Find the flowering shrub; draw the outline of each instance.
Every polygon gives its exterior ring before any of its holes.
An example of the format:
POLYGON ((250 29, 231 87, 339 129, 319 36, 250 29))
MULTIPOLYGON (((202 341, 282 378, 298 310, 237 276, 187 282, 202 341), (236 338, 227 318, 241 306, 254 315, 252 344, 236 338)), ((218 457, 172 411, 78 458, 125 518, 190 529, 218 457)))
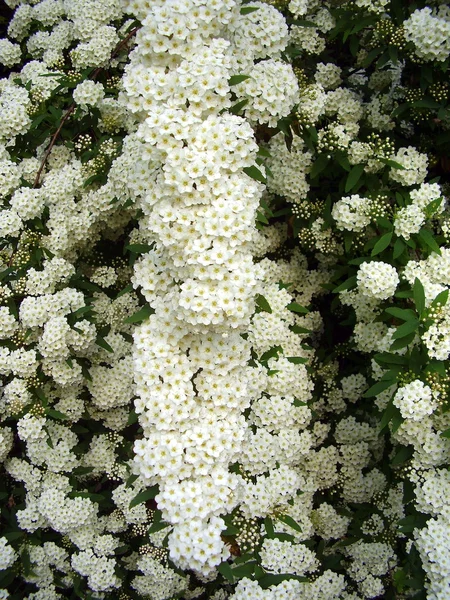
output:
POLYGON ((450 353, 450 210, 448 202, 450 7, 442 2, 277 0, 272 2, 228 0, 6 0, 11 13, 0 48, 4 76, 0 81, 0 505, 0 599, 210 599, 217 600, 421 598, 444 600, 450 596, 450 477, 449 357, 450 353))

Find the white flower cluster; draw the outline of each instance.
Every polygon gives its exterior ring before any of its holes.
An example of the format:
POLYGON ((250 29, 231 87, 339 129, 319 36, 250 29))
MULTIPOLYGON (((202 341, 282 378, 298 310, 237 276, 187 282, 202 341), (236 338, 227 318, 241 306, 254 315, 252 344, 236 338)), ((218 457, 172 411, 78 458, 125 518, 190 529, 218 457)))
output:
POLYGON ((401 208, 397 212, 395 217, 394 228, 395 232, 398 236, 402 236, 406 240, 410 238, 411 234, 418 233, 425 222, 427 217, 426 210, 431 203, 441 199, 438 207, 433 210, 433 213, 441 213, 445 208, 445 200, 442 196, 441 187, 436 183, 431 184, 427 183, 422 183, 419 188, 410 192, 411 204, 401 208))
POLYGON ((104 89, 102 84, 100 83, 89 80, 84 80, 82 83, 78 84, 73 93, 73 97, 74 101, 83 108, 87 108, 87 106, 98 106, 104 97, 104 89))
POLYGON ((307 150, 302 140, 299 136, 295 136, 291 147, 289 151, 286 145, 284 134, 281 132, 271 138, 269 148, 271 156, 267 163, 271 173, 268 179, 268 189, 272 192, 282 195, 292 202, 298 202, 306 197, 310 188, 306 178, 312 163, 312 153, 307 150))
MULTIPOLYGON (((226 471, 229 464, 238 458, 246 426, 242 413, 248 406, 253 393, 249 367, 250 345, 239 335, 248 328, 259 271, 254 266, 246 246, 253 236, 254 218, 262 188, 241 170, 253 164, 257 148, 250 126, 238 116, 217 114, 230 105, 228 81, 231 75, 232 43, 214 36, 235 14, 225 12, 235 4, 221 1, 200 11, 189 3, 189 20, 179 14, 179 4, 172 2, 163 7, 154 6, 145 17, 124 81, 123 102, 143 119, 137 133, 144 150, 155 166, 141 180, 142 187, 135 191, 145 216, 141 224, 142 238, 156 245, 138 261, 132 282, 141 288, 156 313, 138 327, 134 336, 134 368, 138 397, 136 405, 145 437, 135 443, 136 466, 147 484, 158 483, 161 491, 156 499, 165 519, 175 526, 168 540, 172 559, 206 574, 229 554, 219 535, 225 524, 217 516, 232 509, 237 502, 234 491, 240 479, 226 471)), ((262 97, 269 107, 277 105, 276 97, 262 97)), ((293 106, 290 99, 288 108, 273 108, 283 114, 293 106)))
POLYGON ((437 407, 436 397, 434 396, 430 387, 426 385, 420 380, 415 380, 397 390, 393 400, 394 405, 399 408, 403 418, 418 421, 424 417, 432 414, 437 407))
POLYGON ((357 232, 361 232, 371 221, 371 217, 370 213, 372 206, 371 200, 355 194, 348 197, 341 198, 333 207, 332 212, 332 217, 336 220, 338 229, 347 230, 357 232))
POLYGON ((0 39, 0 63, 7 67, 11 67, 21 61, 21 50, 20 45, 12 43, 7 39, 0 39))
POLYGON ((405 186, 410 186, 423 183, 424 180, 427 174, 428 160, 427 155, 419 152, 414 147, 410 146, 408 147, 400 148, 397 153, 390 157, 392 160, 400 164, 403 168, 392 167, 390 170, 389 175, 391 179, 405 186))
POLYGON ((30 100, 28 91, 22 87, 15 84, 6 79, 0 79, 0 141, 4 143, 14 137, 27 131, 31 123, 31 119, 28 113, 30 105, 30 100))
POLYGON ((289 114, 294 106, 299 100, 298 83, 291 66, 279 60, 269 59, 257 63, 252 69, 250 78, 242 82, 234 88, 240 102, 247 99, 248 103, 245 107, 245 116, 252 122, 258 122, 262 124, 266 124, 270 127, 276 127, 278 121, 289 114))
POLYGON ((400 280, 396 268, 387 263, 380 261, 363 262, 358 269, 357 280, 358 289, 363 295, 380 300, 386 299, 394 294, 400 280))
POLYGON ((426 60, 431 60, 444 61, 450 56, 450 8, 446 5, 442 4, 438 9, 433 10, 427 6, 422 9, 415 10, 412 14, 403 24, 406 39, 413 42, 417 56, 426 60))

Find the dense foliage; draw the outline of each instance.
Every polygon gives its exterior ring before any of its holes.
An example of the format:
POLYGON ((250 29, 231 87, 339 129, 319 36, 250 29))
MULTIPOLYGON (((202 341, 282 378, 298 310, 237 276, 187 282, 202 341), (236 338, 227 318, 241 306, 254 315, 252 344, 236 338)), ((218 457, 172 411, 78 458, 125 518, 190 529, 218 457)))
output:
POLYGON ((40 600, 75 599, 351 600, 375 598, 447 600, 450 596, 450 422, 449 401, 450 307, 449 108, 450 6, 444 2, 385 0, 279 0, 271 2, 228 0, 6 0, 6 37, 0 40, 0 304, 0 598, 40 600))

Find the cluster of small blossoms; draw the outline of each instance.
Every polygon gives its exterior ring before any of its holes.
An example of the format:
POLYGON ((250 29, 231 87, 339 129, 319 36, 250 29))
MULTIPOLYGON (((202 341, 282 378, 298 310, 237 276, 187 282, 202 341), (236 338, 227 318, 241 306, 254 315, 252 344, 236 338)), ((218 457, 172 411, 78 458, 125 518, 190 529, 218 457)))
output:
MULTIPOLYGON (((189 18, 180 14, 177 2, 163 6, 153 6, 144 20, 125 76, 122 102, 140 118, 136 138, 154 168, 147 168, 141 187, 133 190, 129 184, 123 192, 136 200, 144 214, 139 231, 140 239, 155 246, 137 262, 132 280, 135 287, 140 287, 155 312, 134 333, 134 371, 138 398, 135 403, 145 437, 135 442, 135 466, 145 484, 159 483, 157 502, 165 520, 174 526, 169 538, 170 557, 178 564, 206 575, 230 553, 219 536, 225 525, 218 515, 231 511, 237 503, 238 476, 228 473, 228 465, 239 458, 247 425, 242 414, 256 391, 249 362, 251 345, 239 335, 247 330, 260 274, 247 247, 253 236, 255 214, 263 188, 242 171, 254 163, 257 148, 250 125, 240 117, 219 113, 231 105, 229 84, 233 52, 232 42, 216 36, 232 19, 236 29, 237 7, 234 2, 218 2, 213 8, 205 3, 203 12, 189 4, 189 18)), ((290 111, 294 101, 292 97, 281 112, 290 111)), ((262 68, 271 61, 261 61, 255 68, 262 68)), ((267 47, 266 56, 279 48, 267 47)))
POLYGON ((422 183, 419 188, 410 192, 411 203, 406 206, 399 209, 395 216, 394 230, 397 235, 401 236, 406 240, 410 238, 411 234, 418 233, 428 217, 432 215, 426 215, 427 208, 431 203, 435 203, 440 199, 438 206, 433 209, 433 213, 441 213, 445 210, 446 201, 442 196, 441 187, 437 184, 422 183))
POLYGON ((413 42, 414 46, 414 50, 417 56, 428 61, 445 61, 450 54, 450 11, 447 5, 442 4, 438 8, 434 10, 427 6, 425 8, 415 10, 412 14, 403 24, 406 40, 413 42))
POLYGON ((363 295, 380 300, 386 299, 393 295, 400 281, 396 268, 387 263, 381 261, 363 262, 358 270, 357 279, 358 289, 363 295))
POLYGON ((344 197, 335 203, 332 210, 332 215, 336 222, 339 229, 360 232, 371 222, 371 212, 372 204, 371 200, 355 194, 348 197, 344 197))

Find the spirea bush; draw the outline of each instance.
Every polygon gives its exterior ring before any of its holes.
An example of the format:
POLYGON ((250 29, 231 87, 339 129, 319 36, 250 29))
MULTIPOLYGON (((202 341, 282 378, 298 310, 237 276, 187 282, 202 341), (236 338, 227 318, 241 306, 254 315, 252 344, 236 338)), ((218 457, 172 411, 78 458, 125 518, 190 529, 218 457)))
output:
POLYGON ((0 49, 0 336, 0 598, 96 600, 301 600, 414 599, 447 600, 450 596, 450 371, 450 306, 449 109, 450 6, 443 1, 360 0, 7 0, 0 49))

